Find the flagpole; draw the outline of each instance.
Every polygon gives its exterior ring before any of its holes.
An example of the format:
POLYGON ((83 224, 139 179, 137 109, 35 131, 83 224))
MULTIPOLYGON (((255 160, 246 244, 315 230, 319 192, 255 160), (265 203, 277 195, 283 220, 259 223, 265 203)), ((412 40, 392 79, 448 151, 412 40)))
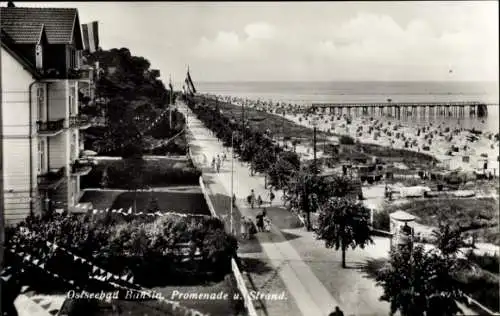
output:
POLYGON ((173 87, 171 81, 171 76, 169 75, 170 90, 170 99, 169 104, 170 102, 169 109, 169 125, 170 131, 172 128, 172 111, 173 101, 172 103, 173 97, 173 87))

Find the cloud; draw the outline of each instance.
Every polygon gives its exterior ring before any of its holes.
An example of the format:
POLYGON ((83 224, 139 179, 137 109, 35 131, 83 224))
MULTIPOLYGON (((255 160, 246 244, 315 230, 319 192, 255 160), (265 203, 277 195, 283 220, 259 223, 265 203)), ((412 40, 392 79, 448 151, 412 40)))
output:
POLYGON ((276 31, 274 27, 264 22, 259 22, 246 25, 244 29, 245 36, 241 37, 235 32, 219 31, 213 40, 203 36, 194 51, 195 55, 204 59, 212 59, 229 61, 256 60, 262 57, 266 52, 262 43, 275 37, 276 31))
POLYGON ((271 25, 264 22, 256 22, 258 23, 253 23, 246 26, 244 30, 248 37, 248 39, 271 39, 275 37, 276 33, 276 29, 271 25))
POLYGON ((365 13, 360 13, 354 18, 340 25, 332 27, 332 34, 326 39, 318 42, 311 47, 310 53, 324 62, 342 64, 342 68, 346 69, 350 68, 356 71, 356 66, 371 69, 371 77, 377 71, 384 71, 388 68, 394 68, 389 72, 398 80, 410 77, 445 80, 449 77, 447 69, 456 67, 461 78, 475 80, 484 75, 490 78, 495 78, 498 73, 498 38, 483 28, 469 28, 465 27, 459 30, 437 32, 424 20, 420 19, 412 20, 404 27, 395 22, 390 16, 365 13))
POLYGON ((199 61, 208 61, 231 67, 220 67, 219 77, 226 77, 225 73, 238 73, 250 79, 289 80, 496 80, 498 76, 498 14, 492 14, 483 10, 451 7, 452 16, 438 16, 448 11, 434 11, 418 12, 403 20, 384 12, 379 13, 358 11, 351 16, 334 22, 317 21, 317 23, 298 24, 287 21, 275 21, 276 26, 263 22, 250 23, 235 31, 220 31, 212 38, 202 37, 193 51, 199 61), (449 69, 453 69, 453 75, 450 75, 449 69))

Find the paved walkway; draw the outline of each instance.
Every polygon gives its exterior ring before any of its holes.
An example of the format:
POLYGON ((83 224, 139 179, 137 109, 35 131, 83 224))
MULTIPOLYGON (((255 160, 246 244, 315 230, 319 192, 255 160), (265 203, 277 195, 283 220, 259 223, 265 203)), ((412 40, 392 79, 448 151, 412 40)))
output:
MULTIPOLYGON (((260 245, 269 259, 272 266, 276 269, 298 307, 303 315, 327 315, 334 310, 335 306, 339 305, 322 283, 303 260, 278 228, 272 226, 271 233, 260 233, 256 235, 260 245)), ((194 156, 206 154, 209 162, 215 155, 225 152, 222 143, 206 128, 184 104, 179 104, 179 108, 188 118, 188 124, 190 131, 190 148, 194 156)), ((250 177, 247 165, 235 159, 234 164, 234 191, 238 200, 237 205, 242 215, 255 219, 256 211, 247 208, 244 202, 251 189, 255 190, 256 195, 266 196, 262 177, 250 177)), ((231 159, 230 154, 217 178, 226 192, 231 192, 231 159)))

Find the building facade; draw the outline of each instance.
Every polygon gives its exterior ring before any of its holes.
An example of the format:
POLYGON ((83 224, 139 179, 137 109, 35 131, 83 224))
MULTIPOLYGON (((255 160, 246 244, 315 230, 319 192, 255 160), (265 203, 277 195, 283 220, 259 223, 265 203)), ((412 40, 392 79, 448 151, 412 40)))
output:
POLYGON ((77 9, 29 8, 8 7, 0 9, 0 14, 2 41, 1 55, 2 95, 2 112, 3 116, 2 137, 4 190, 5 218, 7 224, 12 224, 22 220, 31 213, 36 214, 58 211, 85 211, 91 205, 79 205, 80 191, 80 176, 90 173, 91 167, 82 157, 82 144, 80 140, 80 131, 90 126, 84 117, 79 116, 80 90, 89 91, 93 86, 93 68, 81 65, 81 57, 83 48, 81 27, 77 9))

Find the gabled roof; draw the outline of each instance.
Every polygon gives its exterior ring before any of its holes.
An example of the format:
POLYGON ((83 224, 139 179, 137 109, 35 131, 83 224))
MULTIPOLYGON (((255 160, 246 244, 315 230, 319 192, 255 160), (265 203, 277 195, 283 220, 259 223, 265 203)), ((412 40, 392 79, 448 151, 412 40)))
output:
POLYGON ((79 35, 75 37, 76 46, 81 49, 82 45, 81 30, 79 22, 78 13, 77 9, 73 8, 33 8, 11 7, 1 7, 0 13, 1 28, 7 32, 13 40, 17 42, 18 38, 26 43, 34 43, 35 36, 34 34, 37 30, 39 36, 41 25, 45 25, 45 30, 49 44, 71 44, 76 31, 79 35))
POLYGON ((0 32, 0 37, 1 47, 3 48, 10 54, 29 72, 35 77, 40 77, 40 73, 36 69, 32 63, 24 56, 22 52, 18 50, 16 45, 13 39, 2 29, 0 32))
POLYGON ((28 44, 37 43, 40 41, 44 26, 43 24, 26 22, 20 23, 21 22, 5 23, 2 22, 1 27, 3 31, 5 31, 15 43, 20 44, 28 44))

